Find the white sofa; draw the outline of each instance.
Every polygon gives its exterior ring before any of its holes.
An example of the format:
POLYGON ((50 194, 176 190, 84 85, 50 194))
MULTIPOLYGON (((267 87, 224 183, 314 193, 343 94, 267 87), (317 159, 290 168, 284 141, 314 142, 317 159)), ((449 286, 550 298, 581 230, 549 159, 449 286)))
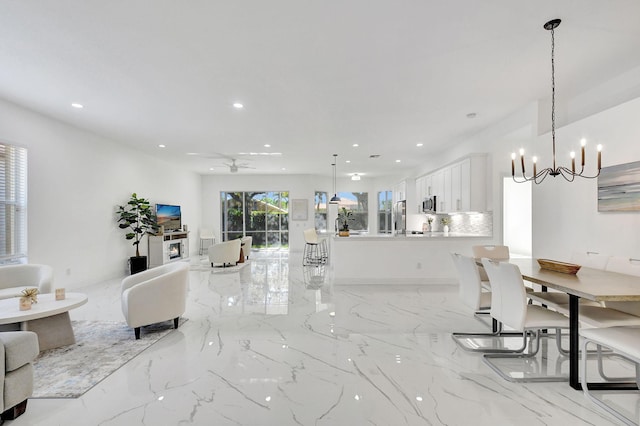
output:
POLYGON ((179 318, 186 310, 186 300, 189 282, 189 265, 184 262, 174 262, 137 273, 124 279, 121 286, 121 300, 122 310, 128 325, 134 329, 136 339, 140 339, 140 327, 174 319, 174 328, 178 328, 179 318))
POLYGON ((39 293, 52 293, 53 273, 52 269, 49 265, 31 264, 18 264, 12 265, 0 266, 0 299, 5 299, 20 296, 22 291, 27 288, 38 288, 39 293))
POLYGON ((7 420, 12 420, 21 415, 26 410, 27 400, 33 393, 34 374, 32 364, 39 353, 38 339, 36 333, 29 331, 14 331, 12 332, 0 332, 0 363, 2 367, 0 371, 0 409, 2 421, 7 420))
POLYGON ((209 247, 208 252, 209 260, 212 267, 216 264, 221 264, 224 266, 230 264, 234 265, 238 263, 240 257, 241 243, 241 238, 222 242, 213 245, 209 247))

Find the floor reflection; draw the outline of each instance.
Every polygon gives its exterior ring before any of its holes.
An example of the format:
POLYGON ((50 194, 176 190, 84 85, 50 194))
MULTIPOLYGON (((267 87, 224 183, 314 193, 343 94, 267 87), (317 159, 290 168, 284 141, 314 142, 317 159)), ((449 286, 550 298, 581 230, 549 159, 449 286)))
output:
POLYGON ((331 290, 327 280, 327 273, 325 265, 309 266, 300 266, 303 270, 302 274, 296 273, 296 277, 303 276, 303 280, 291 278, 289 253, 285 251, 253 251, 251 260, 242 265, 221 269, 208 269, 203 268, 198 270, 208 272, 208 285, 210 289, 220 295, 220 313, 247 314, 288 315, 293 307, 296 311, 318 312, 331 308, 331 290))

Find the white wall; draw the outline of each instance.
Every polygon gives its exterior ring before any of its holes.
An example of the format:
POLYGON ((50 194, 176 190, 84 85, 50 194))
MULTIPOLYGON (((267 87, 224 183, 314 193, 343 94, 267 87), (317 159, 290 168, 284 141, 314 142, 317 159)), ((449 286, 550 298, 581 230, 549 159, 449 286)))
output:
MULTIPOLYGON (((0 100, 0 140, 28 148, 28 262, 49 264, 54 268, 54 285, 72 288, 126 275, 127 258, 135 254, 134 247, 124 237, 124 232, 117 227, 115 211, 118 205, 126 203, 132 192, 156 202, 164 202, 182 205, 183 222, 194 227, 200 222, 201 202, 200 179, 198 175, 177 168, 110 140, 87 132, 0 100)), ((197 250, 197 238, 191 238, 191 250, 197 250)), ((146 239, 143 247, 141 243, 141 254, 146 254, 146 239)))
MULTIPOLYGON (((599 252, 605 254, 627 256, 636 258, 640 257, 640 212, 616 213, 598 213, 597 208, 597 179, 577 179, 573 183, 569 183, 559 177, 547 179, 544 183, 533 187, 533 251, 535 256, 569 261, 571 251, 575 250, 599 252)), ((587 147, 587 165, 592 172, 596 162, 595 144, 603 143, 603 167, 611 166, 640 160, 640 97, 583 119, 558 130, 556 141, 572 141, 576 147, 580 137, 586 137, 591 143, 587 147)))

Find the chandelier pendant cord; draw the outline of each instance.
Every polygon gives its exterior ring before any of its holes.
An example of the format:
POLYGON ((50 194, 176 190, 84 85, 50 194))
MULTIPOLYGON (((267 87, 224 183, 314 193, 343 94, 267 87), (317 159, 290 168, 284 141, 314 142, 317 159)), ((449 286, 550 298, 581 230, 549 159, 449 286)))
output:
POLYGON ((555 63, 554 56, 555 48, 554 27, 550 30, 551 32, 551 77, 552 88, 551 111, 551 119, 552 141, 553 167, 553 171, 557 173, 556 158, 556 151, 555 128, 555 63))

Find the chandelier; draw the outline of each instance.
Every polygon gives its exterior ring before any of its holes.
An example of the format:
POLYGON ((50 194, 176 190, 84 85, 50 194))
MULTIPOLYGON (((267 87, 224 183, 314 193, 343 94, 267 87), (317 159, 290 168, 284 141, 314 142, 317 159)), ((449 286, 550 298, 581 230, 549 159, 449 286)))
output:
POLYGON ((537 157, 532 157, 533 167, 533 172, 531 176, 527 176, 525 170, 525 165, 524 150, 520 149, 521 176, 516 176, 515 167, 516 153, 511 153, 511 165, 512 177, 515 182, 520 183, 531 181, 537 184, 541 183, 548 175, 555 177, 560 175, 568 181, 572 183, 576 176, 591 179, 599 176, 601 168, 601 155, 602 145, 597 145, 597 174, 590 176, 584 175, 585 159, 585 151, 586 139, 581 139, 581 162, 579 171, 576 173, 575 152, 570 152, 571 164, 571 168, 556 165, 555 115, 555 71, 554 52, 555 48, 554 31, 561 23, 561 19, 554 19, 544 24, 544 29, 551 31, 551 81, 552 85, 551 110, 552 157, 552 167, 548 167, 539 171, 537 169, 537 157))

